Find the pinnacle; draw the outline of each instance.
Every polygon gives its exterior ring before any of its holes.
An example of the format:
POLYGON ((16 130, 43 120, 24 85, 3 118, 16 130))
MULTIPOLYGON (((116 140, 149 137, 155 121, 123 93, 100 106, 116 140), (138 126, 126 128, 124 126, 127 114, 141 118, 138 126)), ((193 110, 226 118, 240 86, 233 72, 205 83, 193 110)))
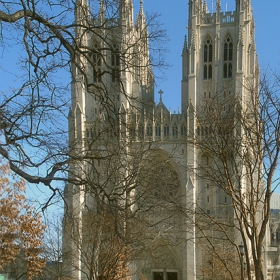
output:
POLYGON ((208 1, 204 0, 203 7, 203 11, 204 13, 208 13, 208 9, 207 2, 208 1))
POLYGON ((143 0, 140 0, 140 14, 143 14, 144 13, 143 8, 143 0))

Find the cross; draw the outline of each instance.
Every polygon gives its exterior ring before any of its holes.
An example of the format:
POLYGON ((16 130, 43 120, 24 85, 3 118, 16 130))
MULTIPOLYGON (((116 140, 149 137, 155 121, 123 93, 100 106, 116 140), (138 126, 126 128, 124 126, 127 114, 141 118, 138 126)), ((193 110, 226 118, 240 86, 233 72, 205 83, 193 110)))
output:
POLYGON ((163 91, 161 90, 160 89, 158 93, 160 94, 160 102, 162 102, 162 97, 163 91))

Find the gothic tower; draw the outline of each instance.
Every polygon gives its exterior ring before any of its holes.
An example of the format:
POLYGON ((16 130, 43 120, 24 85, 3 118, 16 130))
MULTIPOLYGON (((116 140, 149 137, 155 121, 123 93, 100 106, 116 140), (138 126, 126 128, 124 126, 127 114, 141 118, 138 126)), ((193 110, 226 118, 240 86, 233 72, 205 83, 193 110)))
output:
MULTIPOLYGON (((234 143, 233 138, 242 138, 246 133, 241 124, 235 119, 242 114, 250 115, 251 97, 249 88, 258 88, 258 66, 254 36, 254 20, 250 0, 236 0, 236 11, 221 11, 221 0, 216 0, 216 11, 212 13, 209 12, 207 1, 197 0, 189 0, 188 43, 185 39, 182 56, 182 75, 181 90, 182 114, 187 113, 193 110, 194 114, 191 118, 193 129, 189 125, 188 132, 192 134, 197 144, 192 147, 188 146, 187 152, 188 162, 193 161, 193 169, 197 171, 194 181, 196 207, 213 221, 217 219, 227 219, 234 223, 235 215, 233 210, 231 198, 221 185, 223 174, 219 175, 220 163, 217 155, 211 154, 211 149, 215 150, 221 143, 234 143), (208 174, 209 170, 217 170, 216 175, 208 174), (216 141, 218 139, 223 139, 212 146, 208 143, 216 141), (232 135, 228 136, 226 131, 231 131, 232 135), (237 102, 241 106, 236 108, 237 102), (204 146, 206 151, 200 148, 204 146), (213 119, 216 114, 217 120, 213 119)), ((208 262, 214 264, 213 255, 207 259, 205 248, 197 242, 195 250, 196 254, 196 274, 193 279, 202 279, 204 273, 209 273, 204 264, 208 262)), ((240 150, 239 159, 229 153, 239 153, 230 148, 226 157, 235 157, 234 161, 240 162, 244 155, 240 150)), ((235 242, 240 243, 238 232, 227 232, 235 242)), ((217 237, 213 229, 206 234, 211 239, 218 239, 222 240, 221 236, 217 237)), ((242 192, 246 192, 248 180, 244 179, 239 186, 242 192)), ((199 241, 199 233, 196 232, 196 241, 199 241)), ((200 215, 196 213, 197 221, 200 215)), ((211 229, 211 223, 207 226, 211 229)), ((246 121, 250 122, 249 117, 246 121)))
MULTIPOLYGON (((223 111, 227 112, 231 109, 232 104, 225 101, 235 98, 240 98, 244 101, 242 106, 246 106, 247 90, 245 84, 257 85, 258 77, 258 67, 254 37, 254 21, 252 12, 251 1, 242 0, 236 1, 236 11, 221 12, 221 0, 216 0, 216 12, 210 13, 208 9, 207 1, 197 0, 189 0, 188 41, 184 43, 182 58, 183 63, 182 76, 182 90, 181 94, 182 108, 182 114, 186 113, 191 107, 195 107, 196 117, 193 118, 195 130, 194 132, 197 136, 202 137, 208 133, 208 128, 201 126, 197 120, 211 114, 211 110, 214 100, 220 100, 223 105, 223 111)), ((212 196, 212 205, 207 204, 209 208, 207 212, 211 212, 210 208, 214 209, 221 199, 218 194, 215 198, 212 194, 208 193, 207 197, 212 196)), ((190 157, 194 158, 194 162, 199 162, 199 159, 194 148, 194 154, 190 157)), ((198 184, 197 189, 197 193, 203 193, 198 184)), ((200 201, 209 201, 209 198, 202 197, 200 201)), ((223 200, 228 200, 222 193, 223 200)), ((202 205, 203 209, 207 205, 202 205)))
MULTIPOLYGON (((197 208, 207 215, 220 215, 226 211, 227 215, 233 217, 233 213, 229 206, 231 200, 225 193, 211 186, 197 170, 212 160, 207 154, 201 154, 191 140, 187 141, 190 137, 199 139, 209 133, 207 125, 202 124, 203 115, 211 110, 212 99, 223 100, 233 96, 246 100, 245 82, 256 84, 257 63, 254 39, 254 22, 250 0, 236 0, 236 11, 226 12, 221 11, 221 0, 216 0, 216 10, 213 14, 209 12, 206 0, 189 0, 188 35, 184 40, 182 57, 181 112, 171 113, 164 104, 161 90, 159 104, 154 103, 154 78, 152 68, 149 64, 149 33, 142 0, 140 0, 140 9, 135 20, 132 0, 119 0, 117 5, 110 10, 104 0, 100 0, 99 13, 93 14, 86 0, 76 0, 76 43, 80 53, 73 58, 72 75, 72 103, 69 115, 69 129, 70 149, 75 159, 70 165, 69 179, 73 182, 65 188, 66 216, 64 239, 65 269, 73 279, 96 279, 102 275, 102 264, 98 255, 103 242, 101 236, 106 230, 95 231, 100 219, 91 224, 89 217, 99 214, 113 204, 115 213, 119 213, 129 203, 129 212, 125 212, 133 217, 133 221, 137 220, 149 225, 150 229, 146 234, 144 240, 139 241, 140 252, 130 263, 129 272, 130 278, 138 279, 143 276, 148 280, 189 280, 202 279, 203 252, 200 246, 200 240, 193 223, 197 218, 195 212, 197 208), (178 205, 191 209, 187 219, 178 209, 178 205), (96 236, 95 243, 91 244, 89 237, 93 232, 96 236), (143 200, 140 194, 142 189, 147 196, 143 200), (115 190, 121 201, 112 196, 115 190), (149 208, 153 211, 142 211, 149 208), (174 207, 176 201, 176 212, 174 207)), ((117 231, 119 237, 129 227, 125 220, 122 230, 117 231)), ((223 101, 223 111, 230 111, 231 104, 223 101)))
MULTIPOLYGON (((113 188, 115 183, 111 177, 118 176, 116 169, 123 169, 124 154, 129 154, 127 144, 129 136, 128 123, 132 121, 137 122, 134 128, 144 128, 144 106, 150 108, 154 98, 154 82, 153 71, 149 64, 149 48, 147 24, 143 8, 143 2, 140 0, 140 9, 135 22, 134 20, 133 0, 121 0, 109 5, 106 1, 100 0, 98 12, 94 14, 87 0, 77 0, 75 6, 76 39, 74 43, 77 51, 72 58, 71 108, 69 114, 69 131, 70 153, 75 160, 70 163, 69 178, 71 183, 65 187, 65 216, 63 248, 65 258, 64 265, 67 276, 73 279, 96 279, 102 272, 102 265, 99 259, 98 247, 102 238, 95 237, 94 242, 90 242, 91 228, 94 222, 90 217, 102 212, 106 207, 100 204, 99 191, 106 197, 108 189, 113 188), (105 158, 114 158, 118 162, 111 166, 105 158)), ((137 139, 143 138, 137 135, 137 139)), ((93 232, 98 236, 98 232, 93 232)))
POLYGON ((239 92, 243 90, 240 88, 242 81, 245 77, 253 77, 256 66, 256 56, 254 38, 254 22, 250 0, 240 0, 236 1, 236 11, 221 12, 221 0, 216 0, 216 13, 209 13, 206 1, 198 0, 190 0, 189 5, 188 36, 189 42, 184 45, 183 54, 182 101, 182 112, 186 112, 191 99, 193 104, 197 104, 204 96, 205 92, 210 95, 223 89, 227 88, 233 92, 239 92))

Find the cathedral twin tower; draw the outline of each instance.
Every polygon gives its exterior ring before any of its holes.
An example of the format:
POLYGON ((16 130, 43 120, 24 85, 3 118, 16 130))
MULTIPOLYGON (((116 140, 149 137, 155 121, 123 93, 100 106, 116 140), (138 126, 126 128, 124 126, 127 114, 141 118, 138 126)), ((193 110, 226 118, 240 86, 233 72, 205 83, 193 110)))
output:
POLYGON ((211 163, 211 157, 198 150, 190 139, 206 137, 210 132, 207 123, 213 115, 212 110, 217 99, 221 105, 221 114, 229 114, 232 106, 229 100, 236 97, 246 100, 245 83, 256 83, 258 68, 254 38, 254 22, 250 0, 236 0, 236 10, 230 12, 221 10, 221 0, 216 0, 216 11, 210 14, 206 0, 189 0, 188 29, 188 39, 184 42, 182 56, 181 113, 170 113, 160 98, 158 105, 154 100, 154 78, 149 49, 149 23, 146 18, 141 0, 140 9, 134 22, 133 0, 121 0, 116 4, 100 0, 99 12, 93 16, 87 0, 78 0, 76 6, 76 34, 82 57, 75 58, 72 69, 72 104, 69 116, 69 130, 70 148, 77 157, 83 154, 83 161, 71 165, 70 176, 74 183, 66 187, 67 217, 64 240, 65 265, 71 279, 116 279, 125 271, 130 278, 137 279, 143 277, 149 280, 185 280, 204 279, 206 257, 202 248, 201 236, 197 231, 195 223, 197 208, 206 215, 233 215, 230 205, 230 197, 224 192, 217 189, 202 176, 203 170, 197 171, 200 167, 211 163), (102 253, 104 246, 109 249, 118 265, 111 272, 104 259, 113 257, 102 253), (185 209, 189 207, 193 211, 179 211, 179 205, 185 209), (83 179, 83 184, 75 185, 78 177, 83 179), (109 221, 108 227, 104 226, 105 221, 109 221), (138 237, 137 243, 131 235, 138 237), (134 230, 134 234, 127 233, 134 230))

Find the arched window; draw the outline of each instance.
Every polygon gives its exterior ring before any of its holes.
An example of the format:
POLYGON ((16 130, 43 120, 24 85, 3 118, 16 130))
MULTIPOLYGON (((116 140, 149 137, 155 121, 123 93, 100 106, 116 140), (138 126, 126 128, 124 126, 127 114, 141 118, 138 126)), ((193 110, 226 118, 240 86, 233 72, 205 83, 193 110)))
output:
POLYGON ((167 203, 178 201, 180 194, 180 182, 179 177, 176 171, 173 167, 169 162, 169 160, 160 156, 151 155, 152 159, 145 164, 144 165, 139 174, 139 181, 141 184, 138 189, 140 195, 138 200, 139 206, 142 206, 141 209, 144 207, 155 207, 159 210, 161 206, 165 209, 167 203))
POLYGON ((152 136, 153 135, 152 128, 151 124, 149 124, 146 129, 146 132, 147 136, 152 136))
POLYGON ((112 82, 116 82, 120 81, 120 53, 118 48, 116 44, 114 44, 113 47, 111 54, 111 58, 112 74, 112 82))
POLYGON ((164 136, 169 136, 169 126, 166 124, 164 127, 164 136))
POLYGON ((228 34, 227 34, 224 41, 224 56, 223 73, 223 77, 226 78, 232 78, 233 69, 232 69, 233 51, 233 44, 231 36, 228 34))
POLYGON ((208 67, 208 79, 212 79, 212 66, 211 63, 208 67))
POLYGON ((156 136, 161 136, 161 127, 157 125, 155 128, 155 132, 156 136))
POLYGON ((144 131, 143 126, 144 125, 140 124, 138 130, 138 135, 139 139, 143 139, 144 131))
POLYGON ((204 79, 207 79, 208 74, 207 71, 208 73, 208 69, 207 65, 204 65, 204 79))
POLYGON ((212 73, 213 69, 212 65, 213 59, 213 46, 211 38, 208 36, 207 36, 204 43, 204 65, 203 78, 206 79, 212 79, 212 73))
POLYGON ((101 73, 102 57, 101 52, 98 47, 98 44, 94 44, 93 53, 92 51, 92 56, 93 74, 93 80, 96 84, 96 82, 101 82, 101 73))
POLYGON ((178 127, 175 123, 173 126, 172 133, 175 138, 179 137, 178 136, 178 127))
POLYGON ((181 128, 181 135, 185 136, 186 134, 186 126, 182 125, 181 128))
POLYGON ((228 76, 228 70, 227 63, 224 63, 223 68, 224 79, 225 78, 229 77, 228 76))

